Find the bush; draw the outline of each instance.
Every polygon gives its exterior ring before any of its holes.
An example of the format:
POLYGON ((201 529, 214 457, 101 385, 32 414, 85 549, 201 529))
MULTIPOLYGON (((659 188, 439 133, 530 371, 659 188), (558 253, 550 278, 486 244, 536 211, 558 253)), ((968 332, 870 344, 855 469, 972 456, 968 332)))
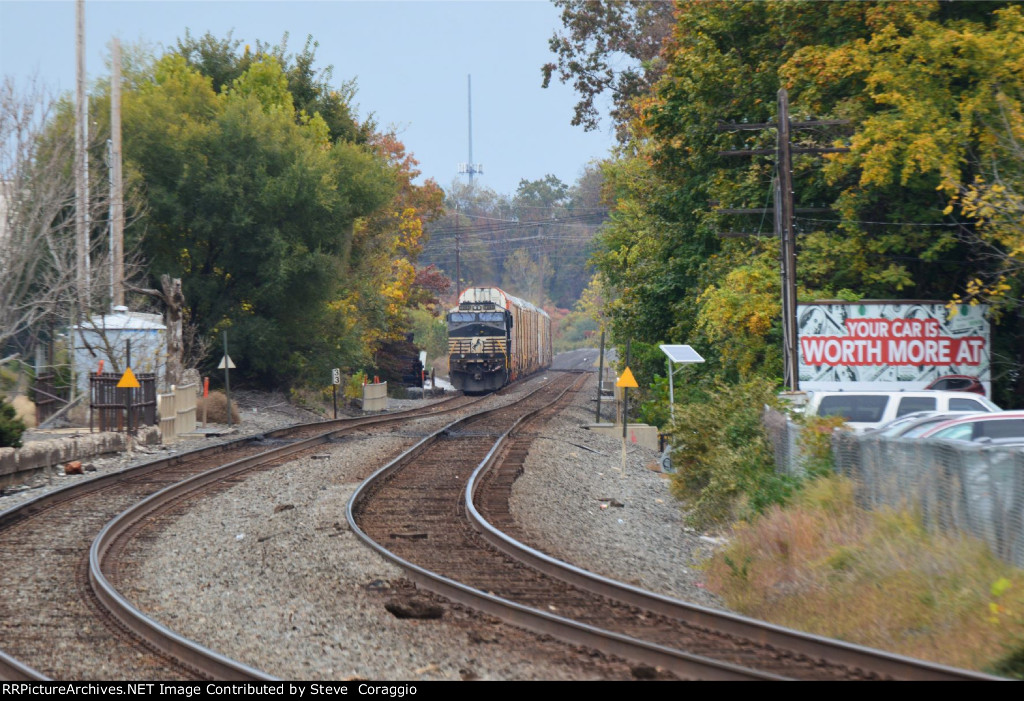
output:
MULTIPOLYGON (((227 398, 224 392, 214 391, 209 394, 207 398, 200 397, 197 404, 197 416, 200 422, 205 415, 209 422, 225 424, 228 424, 227 411, 227 398)), ((232 400, 231 407, 232 410, 231 415, 233 424, 240 424, 240 416, 237 403, 232 400)))
POLYGON ((832 449, 832 435, 836 429, 844 424, 843 416, 832 416, 803 416, 804 429, 800 436, 800 448, 804 456, 804 467, 809 477, 826 476, 835 474, 835 461, 832 449))
POLYGON ((914 509, 882 509, 871 513, 858 506, 853 481, 834 475, 808 480, 786 507, 771 507, 762 515, 735 528, 728 544, 706 566, 709 587, 739 613, 805 631, 954 666, 988 670, 1009 676, 1024 675, 1024 571, 998 561, 983 542, 957 533, 930 532, 914 509))
POLYGON ((0 447, 9 447, 18 448, 23 445, 21 439, 26 429, 24 422, 17 418, 14 407, 0 396, 0 447))
POLYGON ((774 453, 761 422, 763 405, 776 403, 774 384, 761 378, 735 385, 720 383, 689 403, 678 407, 670 432, 674 448, 672 460, 678 471, 672 476, 671 487, 674 495, 689 502, 692 508, 689 518, 692 524, 701 527, 759 513, 771 505, 785 502, 796 487, 796 479, 775 473, 774 453))
POLYGON ((361 399, 363 395, 363 386, 368 380, 366 373, 361 370, 350 377, 344 384, 344 389, 343 394, 346 399, 353 401, 361 399))

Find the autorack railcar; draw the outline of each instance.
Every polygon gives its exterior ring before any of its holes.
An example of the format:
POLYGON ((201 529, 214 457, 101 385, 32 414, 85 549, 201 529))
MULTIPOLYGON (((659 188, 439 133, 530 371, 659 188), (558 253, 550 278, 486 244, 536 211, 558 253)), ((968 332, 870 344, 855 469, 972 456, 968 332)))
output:
POLYGON ((472 287, 465 290, 459 295, 459 306, 450 310, 447 318, 449 341, 449 378, 454 387, 468 393, 479 393, 497 390, 509 383, 550 365, 552 361, 551 320, 548 314, 536 306, 494 287, 472 287))

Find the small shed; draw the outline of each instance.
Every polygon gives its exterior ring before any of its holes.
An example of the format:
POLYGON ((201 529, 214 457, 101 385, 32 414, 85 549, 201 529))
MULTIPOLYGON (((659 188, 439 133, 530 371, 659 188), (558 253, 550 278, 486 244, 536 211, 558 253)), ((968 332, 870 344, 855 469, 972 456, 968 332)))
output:
POLYGON ((100 360, 104 360, 104 372, 124 371, 126 363, 127 340, 131 340, 131 367, 134 373, 155 373, 158 386, 162 387, 164 382, 167 352, 166 343, 166 327, 162 322, 162 315, 130 311, 125 306, 115 306, 111 313, 93 318, 73 328, 74 363, 79 393, 89 393, 88 375, 99 370, 100 360))

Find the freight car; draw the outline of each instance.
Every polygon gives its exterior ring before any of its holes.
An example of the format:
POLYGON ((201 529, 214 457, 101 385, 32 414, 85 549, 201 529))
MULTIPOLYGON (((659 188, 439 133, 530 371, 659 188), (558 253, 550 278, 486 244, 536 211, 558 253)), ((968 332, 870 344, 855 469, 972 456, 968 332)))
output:
POLYGON ((468 393, 482 393, 496 390, 513 381, 550 365, 552 360, 551 321, 547 313, 531 304, 493 287, 475 287, 464 290, 459 297, 459 305, 450 311, 447 318, 449 342, 449 377, 453 386, 468 393))

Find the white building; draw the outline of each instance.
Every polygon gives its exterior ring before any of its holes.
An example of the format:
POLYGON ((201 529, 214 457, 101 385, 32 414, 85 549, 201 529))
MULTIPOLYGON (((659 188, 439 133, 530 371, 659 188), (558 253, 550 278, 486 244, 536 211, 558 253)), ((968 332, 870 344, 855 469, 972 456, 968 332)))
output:
POLYGON ((79 326, 73 327, 74 364, 79 392, 87 393, 89 389, 88 375, 99 371, 100 359, 104 361, 104 372, 124 371, 126 367, 126 341, 131 340, 131 368, 134 373, 156 373, 157 389, 164 387, 166 360, 166 328, 160 315, 128 311, 127 307, 118 306, 109 314, 93 318, 79 326))

